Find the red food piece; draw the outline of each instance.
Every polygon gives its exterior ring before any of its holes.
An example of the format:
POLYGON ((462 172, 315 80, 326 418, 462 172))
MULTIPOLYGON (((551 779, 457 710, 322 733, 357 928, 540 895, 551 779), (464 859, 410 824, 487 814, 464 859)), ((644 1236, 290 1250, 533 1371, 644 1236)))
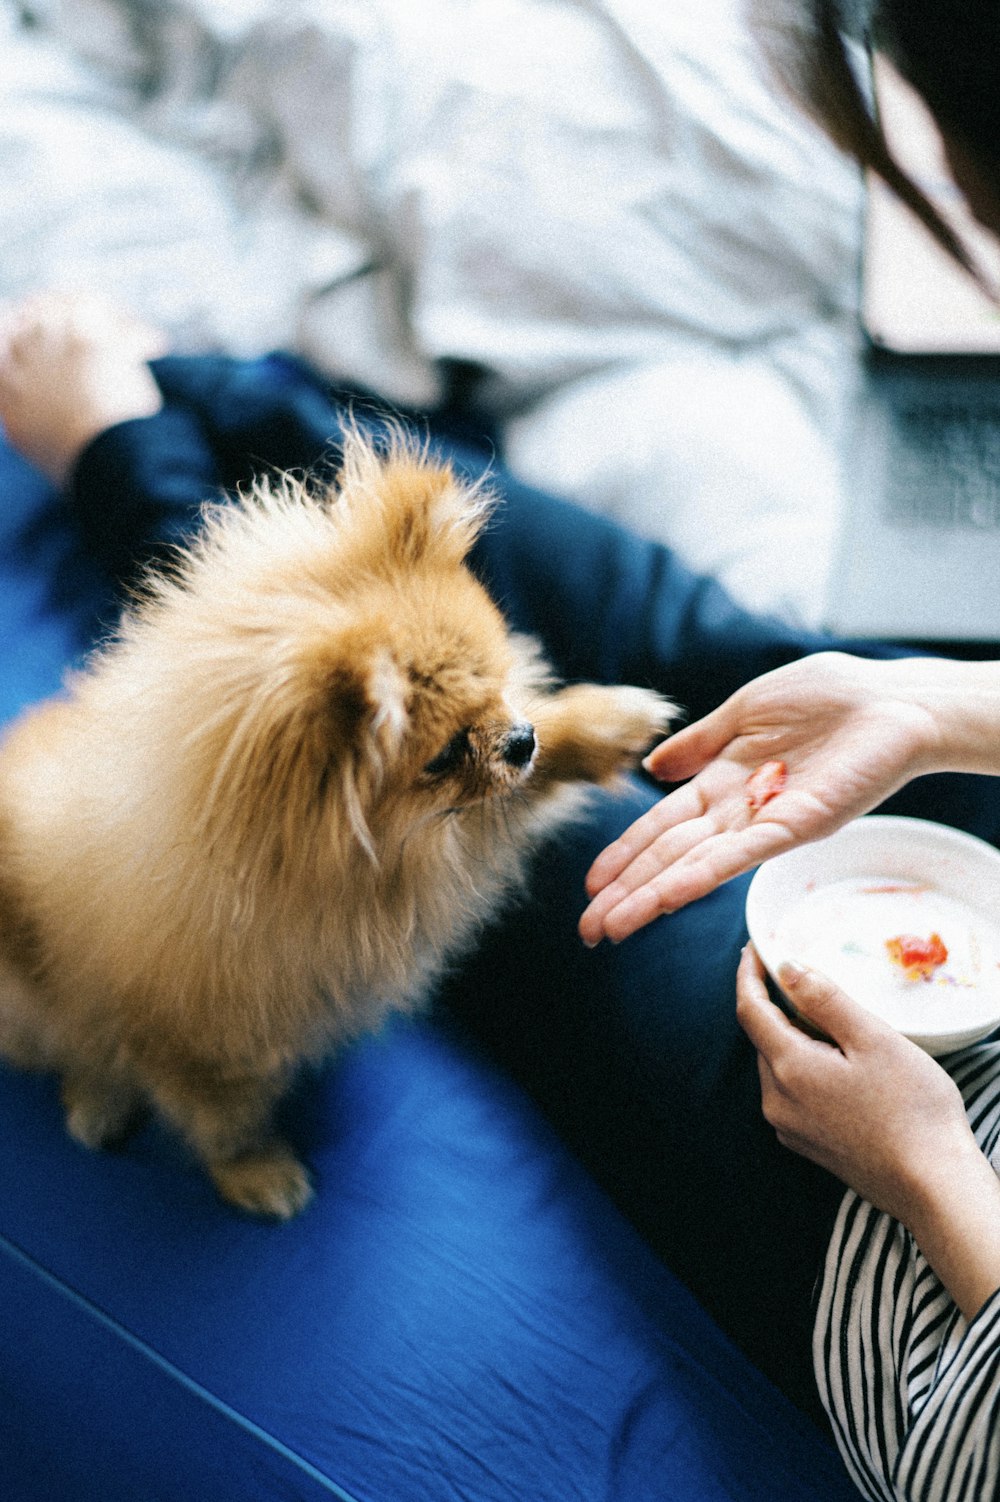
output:
POLYGON ((910 979, 927 979, 948 959, 948 951, 939 934, 934 932, 927 938, 911 935, 900 935, 886 940, 886 948, 892 961, 902 967, 910 979))
POLYGON ((767 761, 750 774, 746 780, 746 798, 751 814, 755 815, 768 802, 782 791, 787 779, 787 767, 782 760, 767 761))

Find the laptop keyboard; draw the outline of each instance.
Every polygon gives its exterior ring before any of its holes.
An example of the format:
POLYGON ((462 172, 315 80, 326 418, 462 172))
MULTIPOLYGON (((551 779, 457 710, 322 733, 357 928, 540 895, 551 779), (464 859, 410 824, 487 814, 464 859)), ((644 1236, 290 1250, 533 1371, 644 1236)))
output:
POLYGON ((913 403, 893 410, 894 441, 886 479, 886 507, 888 518, 895 523, 991 530, 1000 528, 1000 409, 971 410, 930 403, 913 403))

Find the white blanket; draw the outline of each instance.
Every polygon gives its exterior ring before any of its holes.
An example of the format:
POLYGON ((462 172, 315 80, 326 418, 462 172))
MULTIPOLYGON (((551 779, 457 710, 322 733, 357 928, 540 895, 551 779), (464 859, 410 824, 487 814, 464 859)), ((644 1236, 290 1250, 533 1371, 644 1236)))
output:
POLYGON ((462 360, 482 369, 482 392, 503 420, 508 461, 524 476, 666 539, 752 604, 815 621, 840 498, 838 451, 856 364, 854 309, 860 194, 857 175, 803 118, 759 79, 734 0, 65 0, 0 1, 0 296, 43 285, 84 286, 122 298, 165 325, 180 346, 248 352, 284 344, 329 371, 413 404, 435 399, 443 361, 462 360))

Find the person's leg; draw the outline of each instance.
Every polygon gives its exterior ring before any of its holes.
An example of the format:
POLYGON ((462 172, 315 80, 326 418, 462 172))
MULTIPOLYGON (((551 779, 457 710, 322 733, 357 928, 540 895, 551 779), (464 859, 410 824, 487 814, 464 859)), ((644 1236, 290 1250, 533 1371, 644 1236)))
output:
MULTIPOLYGON (((654 685, 680 702, 688 718, 698 718, 752 677, 831 643, 829 639, 750 612, 737 604, 715 580, 693 573, 670 549, 572 504, 526 487, 496 465, 491 474, 501 502, 473 552, 472 563, 515 627, 541 636, 558 672, 568 678, 654 685)), ((459 450, 458 460, 469 473, 481 472, 483 462, 459 450)))
MULTIPOLYGON (((754 677, 809 654, 832 649, 869 657, 914 656, 919 649, 885 642, 849 640, 795 627, 774 617, 756 615, 735 602, 716 581, 692 572, 670 549, 564 501, 523 486, 501 468, 493 467, 500 504, 472 554, 472 564, 516 628, 539 636, 557 671, 566 678, 652 685, 680 704, 686 723, 701 717, 754 677)), ((946 773, 916 780, 898 793, 879 811, 946 822, 1000 845, 1000 796, 994 779, 946 773)), ((456 462, 471 475, 481 474, 486 460, 473 451, 457 449, 456 462)))
POLYGON ((222 486, 231 491, 248 485, 263 474, 296 469, 315 474, 335 468, 342 438, 344 414, 354 405, 369 411, 371 402, 364 393, 336 393, 329 382, 302 361, 277 351, 257 358, 241 359, 225 356, 169 356, 152 362, 152 370, 168 408, 194 416, 217 460, 222 486))
POLYGON ((598 850, 656 796, 637 782, 624 797, 601 796, 587 821, 553 840, 536 862, 528 900, 496 923, 441 996, 441 1010, 518 1080, 632 1223, 746 1353, 803 1409, 822 1422, 811 1370, 811 1298, 843 1188, 825 1173, 780 1146, 761 1114, 755 1053, 735 1022, 735 970, 746 935, 743 912, 746 881, 735 881, 701 902, 661 920, 622 944, 588 951, 576 935, 585 871, 598 850))
POLYGON ((461 396, 461 381, 445 381, 450 390, 434 411, 412 410, 392 404, 356 383, 340 385, 304 360, 282 351, 274 351, 255 359, 237 359, 222 356, 170 357, 154 361, 152 369, 168 405, 184 407, 195 413, 220 460, 228 489, 247 483, 264 469, 296 469, 332 474, 336 469, 346 421, 376 435, 393 421, 432 443, 444 457, 461 455, 478 475, 493 462, 498 451, 497 435, 487 416, 461 396))

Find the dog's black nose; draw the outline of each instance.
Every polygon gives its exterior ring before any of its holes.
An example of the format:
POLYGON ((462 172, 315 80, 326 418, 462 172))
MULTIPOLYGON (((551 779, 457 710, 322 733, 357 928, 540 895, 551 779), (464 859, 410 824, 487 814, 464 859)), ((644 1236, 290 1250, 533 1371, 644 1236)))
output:
POLYGON ((502 753, 505 761, 515 767, 523 767, 529 762, 535 751, 536 739, 533 726, 525 721, 512 727, 505 740, 502 753))

